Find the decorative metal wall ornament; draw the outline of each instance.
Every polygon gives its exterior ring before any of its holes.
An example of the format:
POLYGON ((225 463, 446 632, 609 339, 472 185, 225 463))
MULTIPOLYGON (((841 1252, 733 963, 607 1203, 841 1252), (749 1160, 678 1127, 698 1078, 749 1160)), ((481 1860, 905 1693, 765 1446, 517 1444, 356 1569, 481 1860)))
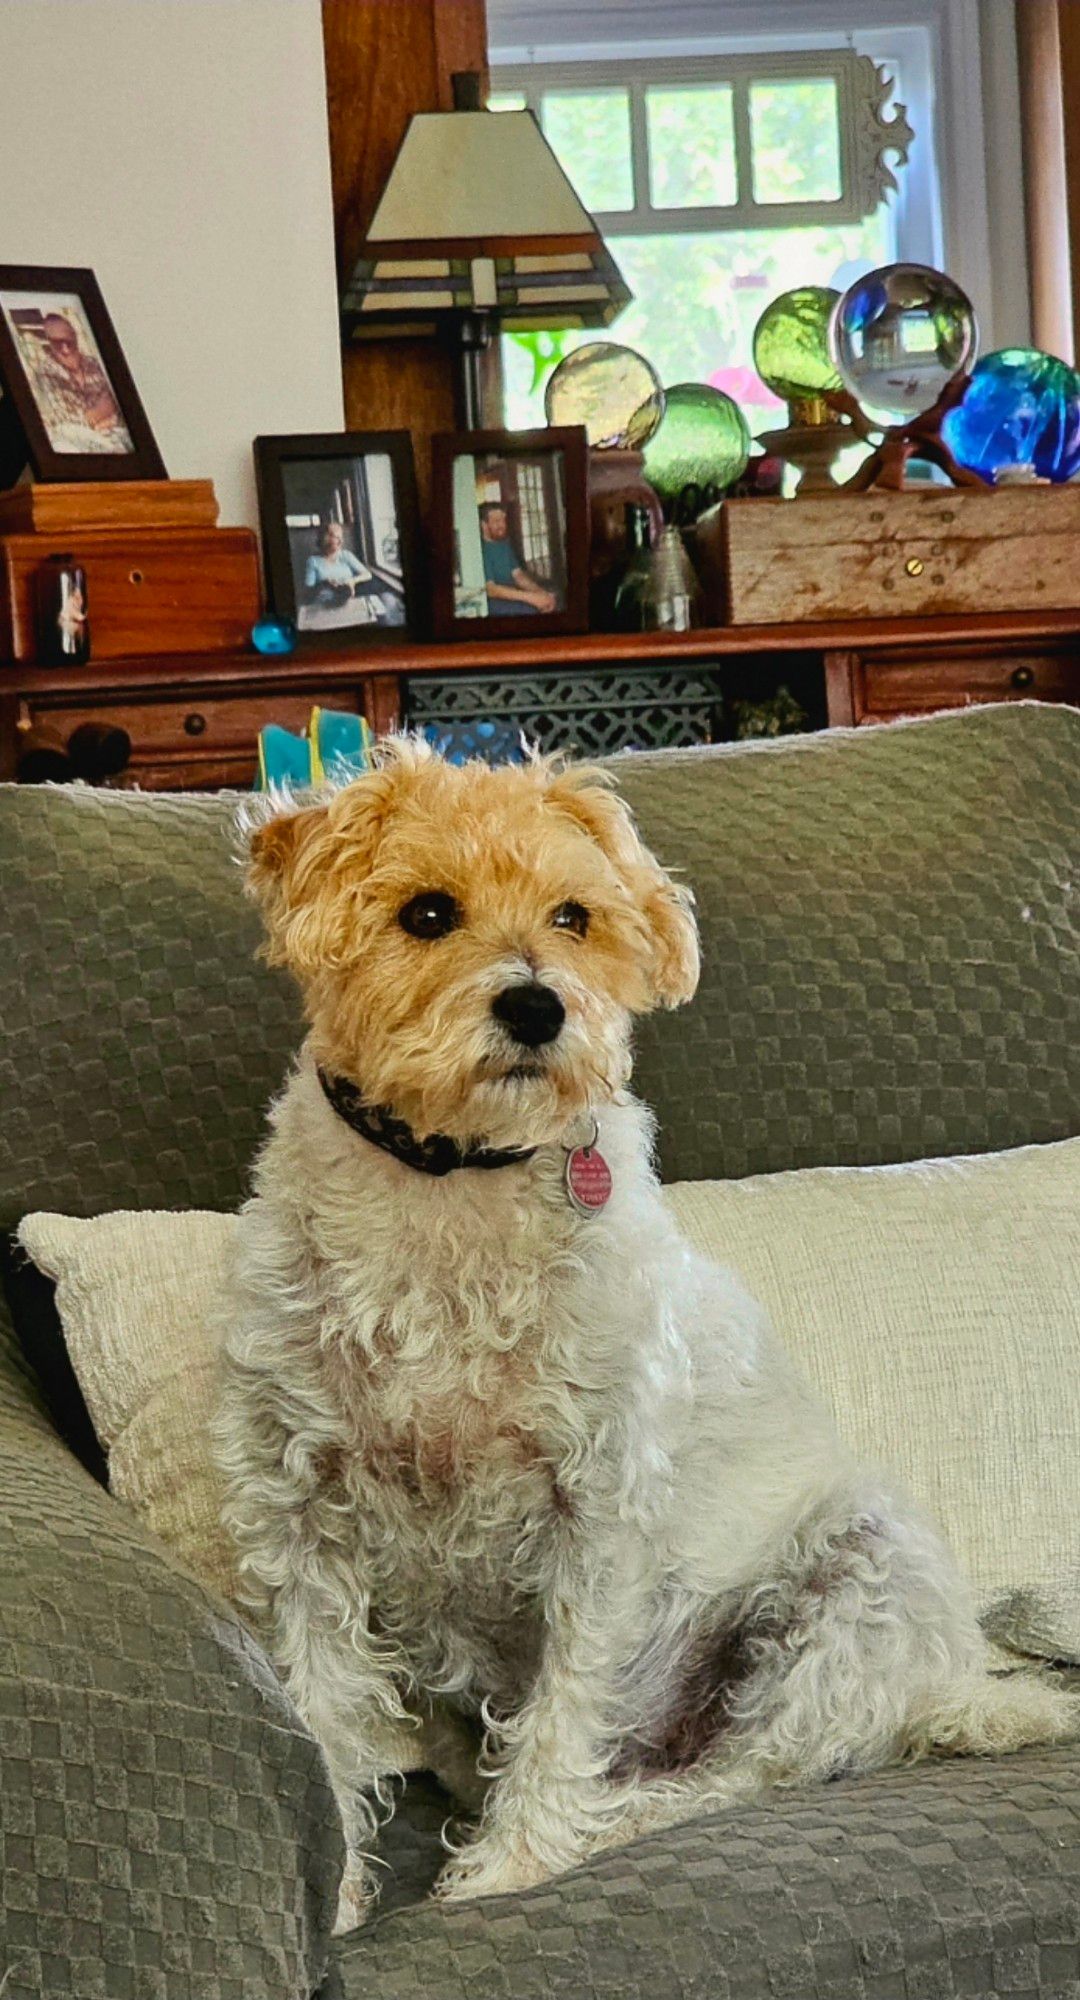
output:
POLYGON ((723 676, 719 668, 704 663, 691 667, 644 667, 615 665, 586 674, 577 668, 518 673, 424 675, 408 677, 406 699, 408 727, 422 731, 454 762, 473 755, 498 764, 521 756, 523 740, 546 750, 564 749, 587 755, 606 755, 620 750, 679 747, 718 741, 724 734, 723 676))

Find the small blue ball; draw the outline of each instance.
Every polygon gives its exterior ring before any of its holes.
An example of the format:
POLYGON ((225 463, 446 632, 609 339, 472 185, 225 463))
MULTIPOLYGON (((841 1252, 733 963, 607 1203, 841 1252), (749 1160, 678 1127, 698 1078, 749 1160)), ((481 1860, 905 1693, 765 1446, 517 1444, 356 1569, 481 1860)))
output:
POLYGON ((1038 350, 1014 348, 990 353, 977 364, 961 404, 946 416, 941 430, 945 441, 960 464, 992 481, 1002 469, 1031 464, 1039 477, 1061 483, 1080 470, 1080 376, 1064 362, 1038 350))
POLYGON ((270 657, 291 655, 297 646, 297 630, 292 621, 268 615, 256 621, 251 630, 251 639, 254 647, 260 654, 270 657))

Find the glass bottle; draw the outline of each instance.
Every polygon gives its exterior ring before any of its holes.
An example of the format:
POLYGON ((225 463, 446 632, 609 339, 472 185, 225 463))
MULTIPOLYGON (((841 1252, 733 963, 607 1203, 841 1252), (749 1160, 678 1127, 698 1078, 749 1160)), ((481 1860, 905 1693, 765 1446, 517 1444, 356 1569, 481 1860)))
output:
POLYGON ((652 568, 652 524, 649 509, 641 503, 631 502, 625 507, 626 559, 614 596, 614 628, 620 631, 636 631, 648 628, 656 622, 651 610, 652 568))
POLYGON ((649 625, 662 630, 683 632, 701 624, 701 593, 697 578, 678 527, 668 525, 662 531, 650 563, 649 602, 649 625))

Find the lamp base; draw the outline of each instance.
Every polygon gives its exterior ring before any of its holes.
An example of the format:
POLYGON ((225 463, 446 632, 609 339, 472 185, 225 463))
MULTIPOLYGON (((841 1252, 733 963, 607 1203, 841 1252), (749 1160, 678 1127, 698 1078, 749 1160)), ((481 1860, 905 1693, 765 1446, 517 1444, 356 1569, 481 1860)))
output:
POLYGON ((457 390, 458 423, 463 430, 472 431, 483 428, 483 357, 491 346, 495 325, 494 316, 483 312, 462 313, 456 328, 459 363, 457 390))

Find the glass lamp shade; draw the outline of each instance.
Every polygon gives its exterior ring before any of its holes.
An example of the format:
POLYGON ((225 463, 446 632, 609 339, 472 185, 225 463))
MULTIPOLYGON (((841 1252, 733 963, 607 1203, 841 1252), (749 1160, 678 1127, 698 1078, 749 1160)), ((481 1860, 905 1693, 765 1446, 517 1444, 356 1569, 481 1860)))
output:
POLYGON ((808 403, 841 386, 840 376, 829 350, 829 324, 841 294, 827 287, 804 286, 782 293, 767 307, 758 322, 753 338, 753 359, 758 375, 768 388, 788 404, 808 403))
POLYGON ((1035 349, 1006 349, 989 354, 977 364, 961 404, 944 418, 942 435, 959 463, 989 480, 1014 467, 1031 466, 1038 477, 1057 482, 1068 481, 1080 468, 1080 375, 1061 360, 1035 349))
POLYGON ((645 475, 664 503, 676 504, 691 490, 697 492, 703 509, 713 495, 730 487, 745 470, 749 460, 751 439, 747 422, 737 404, 723 392, 702 383, 683 383, 667 389, 663 421, 645 448, 645 475))
POLYGON ((552 372, 545 389, 545 415, 550 426, 585 425, 589 446, 596 449, 640 450, 657 429, 664 414, 665 398, 660 379, 646 359, 631 348, 612 342, 596 341, 574 349, 552 372))
POLYGON ((350 340, 389 332, 428 333, 449 317, 481 312, 497 317, 507 329, 524 331, 608 325, 631 295, 600 234, 530 112, 460 111, 416 114, 411 119, 341 303, 342 330, 350 340))
POLYGON ((972 367, 978 347, 978 329, 973 307, 963 291, 945 274, 918 265, 894 264, 862 277, 844 294, 834 310, 829 331, 829 350, 843 383, 872 422, 886 428, 905 426, 933 409, 952 380, 972 367))

